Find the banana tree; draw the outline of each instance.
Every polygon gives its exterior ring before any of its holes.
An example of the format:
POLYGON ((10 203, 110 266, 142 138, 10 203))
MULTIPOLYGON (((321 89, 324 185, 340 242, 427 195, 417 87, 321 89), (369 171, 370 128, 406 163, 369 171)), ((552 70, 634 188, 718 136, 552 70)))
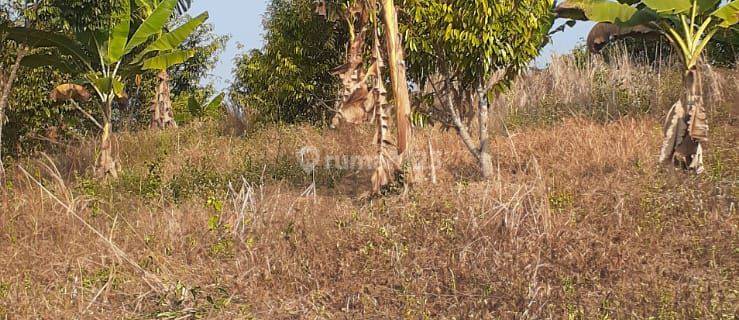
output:
POLYGON ((340 120, 356 124, 369 120, 375 123, 377 129, 374 141, 378 146, 379 163, 372 177, 372 188, 375 193, 390 182, 396 171, 400 169, 410 145, 411 135, 410 116, 411 112, 409 88, 406 73, 406 65, 394 0, 317 0, 316 5, 316 12, 330 19, 340 16, 346 20, 350 35, 350 41, 347 52, 347 62, 333 71, 340 77, 344 86, 342 97, 337 114, 332 123, 336 124, 340 120), (386 101, 387 92, 384 87, 382 70, 386 66, 383 55, 387 57, 394 101, 397 132, 396 143, 397 157, 392 156, 387 149, 392 143, 389 138, 389 105, 386 101), (369 53, 370 59, 367 68, 363 59, 368 32, 372 35, 372 47, 369 53), (384 49, 379 37, 381 30, 385 36, 384 49))
POLYGON ((92 87, 100 100, 102 119, 102 131, 95 169, 96 175, 101 177, 108 176, 116 177, 119 167, 113 158, 111 141, 112 127, 112 112, 114 100, 125 96, 123 79, 122 75, 143 68, 155 69, 181 58, 182 53, 173 57, 173 53, 168 51, 172 44, 178 44, 176 40, 181 38, 180 33, 161 33, 175 10, 178 0, 166 0, 160 3, 135 31, 131 32, 132 19, 130 1, 126 0, 113 0, 115 12, 111 15, 111 19, 103 29, 78 34, 72 38, 66 35, 28 28, 11 28, 7 30, 8 38, 33 48, 54 48, 53 54, 43 53, 26 56, 22 62, 25 66, 32 67, 51 65, 75 74, 83 74, 82 81, 92 87), (140 51, 138 58, 134 60, 134 53, 140 51))
MULTIPOLYGON (((177 126, 173 113, 169 82, 169 75, 167 71, 170 67, 183 63, 195 55, 195 50, 180 50, 179 47, 199 26, 203 24, 208 17, 208 13, 204 13, 190 20, 178 28, 173 31, 169 32, 167 36, 160 37, 150 50, 146 50, 141 54, 139 58, 144 57, 151 53, 158 53, 161 55, 143 66, 145 70, 154 70, 158 71, 157 78, 159 81, 151 107, 152 117, 150 127, 153 129, 160 129, 177 126)), ((147 17, 151 15, 155 9, 164 1, 162 0, 136 0, 144 16, 147 17)), ((191 6, 191 1, 179 0, 177 2, 178 13, 183 14, 191 6)), ((161 29, 160 34, 167 30, 161 29)))
POLYGON ((683 69, 684 96, 672 107, 666 119, 664 129, 664 140, 660 156, 660 162, 671 162, 676 166, 699 173, 703 171, 703 149, 702 144, 708 141, 708 128, 703 100, 701 79, 698 69, 706 45, 721 31, 731 28, 739 22, 739 1, 735 0, 721 6, 721 0, 650 0, 613 2, 608 0, 569 0, 560 4, 556 10, 559 17, 575 20, 587 20, 615 25, 619 30, 609 32, 614 35, 623 36, 656 32, 667 38, 679 54, 683 69))

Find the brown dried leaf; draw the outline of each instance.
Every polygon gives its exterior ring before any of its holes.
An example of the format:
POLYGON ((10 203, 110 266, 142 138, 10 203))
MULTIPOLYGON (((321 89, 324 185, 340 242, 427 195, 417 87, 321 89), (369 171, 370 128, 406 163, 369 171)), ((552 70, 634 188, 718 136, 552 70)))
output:
POLYGON ((378 166, 375 170, 371 178, 372 186, 372 192, 376 194, 380 193, 380 192, 384 186, 388 185, 389 181, 389 176, 386 170, 382 166, 378 166))
POLYGON ((693 97, 693 100, 696 101, 690 111, 689 129, 689 133, 690 137, 697 141, 702 142, 708 142, 708 134, 709 128, 707 122, 707 116, 704 109, 701 97, 693 97))
POLYGON ((612 41, 628 37, 645 38, 655 38, 660 36, 659 32, 651 28, 641 25, 630 27, 624 27, 609 23, 602 22, 595 25, 589 34, 587 40, 587 46, 591 52, 596 53, 600 51, 606 45, 612 41))
MULTIPOLYGON (((366 85, 360 85, 348 98, 343 104, 343 108, 347 108, 355 106, 363 106, 365 102, 368 98, 369 92, 366 85)), ((365 109, 362 107, 363 111, 365 109)))
POLYGON ((667 116, 663 128, 664 138, 659 161, 664 163, 672 160, 676 147, 681 144, 685 134, 686 126, 684 122, 685 111, 681 101, 677 101, 672 107, 667 116))
POLYGON ((91 95, 87 89, 83 85, 73 84, 68 83, 66 84, 62 84, 54 88, 49 94, 49 99, 55 102, 74 100, 80 102, 86 102, 91 99, 91 95))

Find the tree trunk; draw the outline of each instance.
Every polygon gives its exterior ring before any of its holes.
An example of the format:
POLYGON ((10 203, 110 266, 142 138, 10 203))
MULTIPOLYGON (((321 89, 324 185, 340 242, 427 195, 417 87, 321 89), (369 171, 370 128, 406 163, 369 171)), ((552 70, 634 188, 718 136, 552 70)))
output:
POLYGON ((702 143, 708 141, 708 126, 703 102, 701 80, 697 69, 693 68, 685 73, 684 80, 686 94, 684 98, 686 102, 684 109, 680 102, 676 103, 668 116, 665 125, 665 139, 661 155, 661 161, 671 161, 674 165, 687 170, 693 170, 697 173, 701 173, 704 169, 703 164, 703 154, 702 143))
POLYGON ((27 52, 27 48, 19 45, 15 61, 11 68, 10 73, 2 82, 2 91, 0 94, 0 182, 4 189, 5 181, 5 172, 2 149, 3 128, 5 123, 6 110, 13 83, 17 77, 18 72, 22 60, 25 56, 27 52))
POLYGON ((401 41, 396 12, 393 0, 383 0, 382 2, 386 32, 386 40, 388 48, 388 57, 394 96, 396 107, 396 123, 398 131, 398 137, 397 142, 398 152, 402 157, 408 148, 411 137, 410 115, 411 111, 409 94, 403 48, 401 41))
POLYGON ((100 148, 95 170, 98 177, 101 178, 108 176, 108 175, 114 178, 117 178, 117 167, 113 157, 111 140, 112 132, 111 114, 112 108, 112 99, 109 98, 106 104, 103 117, 104 117, 103 128, 100 141, 100 148))
POLYGON ((150 127, 153 129, 162 129, 170 127, 177 127, 173 114, 170 89, 168 82, 169 76, 166 70, 162 70, 158 75, 160 82, 157 88, 154 100, 152 106, 152 118, 150 127))
POLYGON ((482 151, 481 149, 479 156, 479 164, 482 176, 486 180, 490 180, 493 176, 494 172, 491 154, 487 151, 482 151))
POLYGON ((489 105, 480 98, 477 104, 469 107, 473 108, 477 107, 479 126, 479 136, 478 138, 479 144, 475 141, 470 133, 470 129, 465 123, 459 113, 458 108, 453 101, 460 101, 459 97, 452 97, 456 95, 452 92, 443 92, 439 90, 433 84, 436 97, 444 97, 440 98, 445 105, 450 113, 454 127, 456 127, 458 135, 468 150, 475 158, 479 166, 484 179, 488 179, 492 177, 493 173, 492 158, 489 148, 490 141, 488 135, 489 111, 489 105))
POLYGON ((479 136, 480 147, 479 150, 479 162, 482 174, 486 180, 491 178, 493 174, 492 159, 490 152, 490 141, 488 129, 489 117, 489 102, 478 96, 478 104, 477 102, 478 110, 479 136))

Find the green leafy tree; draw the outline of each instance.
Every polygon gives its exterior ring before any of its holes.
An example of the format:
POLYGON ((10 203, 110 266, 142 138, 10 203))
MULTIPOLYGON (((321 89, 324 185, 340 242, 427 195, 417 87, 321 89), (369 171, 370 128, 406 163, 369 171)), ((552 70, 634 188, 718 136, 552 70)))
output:
MULTIPOLYGON (((0 100, 0 181, 4 186, 5 171, 2 152, 3 130, 6 120, 7 107, 13 85, 17 78, 22 61, 28 53, 28 47, 21 43, 17 43, 11 48, 15 51, 15 55, 7 68, 4 62, 0 64, 0 100)), ((38 4, 26 1, 22 2, 18 1, 14 2, 3 3, 0 9, 0 26, 6 27, 21 23, 29 27, 35 20, 28 17, 28 11, 37 11, 38 4), (14 15, 18 17, 14 19, 14 15)), ((0 43, 2 43, 2 49, 10 48, 6 44, 7 33, 0 30, 0 43)))
POLYGON ((403 9, 401 19, 403 32, 406 36, 407 60, 411 77, 418 84, 432 88, 437 102, 429 113, 437 120, 455 128, 467 148, 478 161, 483 177, 489 178, 493 175, 492 157, 490 153, 489 108, 496 94, 500 90, 538 55, 553 24, 552 1, 533 0, 481 1, 451 0, 405 0, 400 3, 403 9), (472 118, 477 118, 477 133, 472 131, 472 118))
POLYGON ((42 6, 46 11, 41 14, 41 18, 46 21, 53 21, 53 23, 46 25, 44 29, 50 31, 55 31, 77 33, 86 31, 103 29, 109 21, 111 16, 113 2, 109 1, 93 0, 43 0, 42 6))
POLYGON ((731 28, 719 31, 709 43, 705 50, 710 64, 716 66, 730 69, 737 67, 737 59, 739 59, 739 29, 736 25, 731 28))
MULTIPOLYGON (((55 84, 70 82, 80 78, 80 74, 71 74, 52 65, 39 68, 26 68, 21 65, 18 74, 23 75, 15 79, 9 95, 2 135, 2 153, 6 160, 43 150, 47 151, 73 139, 82 139, 95 132, 96 127, 79 109, 84 110, 96 118, 102 118, 94 101, 78 103, 80 109, 72 102, 55 102, 49 99, 49 93, 55 88, 55 84)), ((94 30, 108 19, 110 12, 110 1, 88 0, 38 0, 38 10, 19 10, 25 1, 15 0, 0 3, 0 21, 16 21, 16 25, 22 25, 25 18, 36 21, 33 28, 63 33, 70 37, 79 32, 94 30)), ((187 99, 192 91, 204 91, 211 96, 214 91, 210 85, 202 85, 203 81, 213 68, 228 38, 214 33, 213 26, 206 23, 201 26, 184 42, 180 45, 180 49, 195 48, 196 54, 184 63, 176 65, 170 69, 172 101, 183 101, 182 107, 175 111, 178 120, 191 118, 187 106, 187 99)), ((114 130, 137 130, 143 127, 149 127, 151 120, 150 103, 154 96, 153 89, 157 84, 155 71, 141 71, 141 86, 135 86, 136 74, 122 74, 130 100, 116 99, 112 117, 114 130)), ((11 40, 0 42, 0 69, 8 74, 16 58, 17 44, 11 40)), ((181 15, 169 22, 170 30, 190 19, 187 15, 181 15)), ((144 17, 139 9, 132 22, 132 26, 140 24, 144 17)))
POLYGON ((264 47, 260 50, 253 50, 246 53, 237 60, 234 70, 234 80, 230 92, 230 99, 235 105, 254 109, 261 122, 284 122, 291 123, 305 121, 313 123, 322 123, 328 118, 329 106, 333 106, 339 91, 339 81, 329 73, 335 67, 343 63, 344 47, 348 38, 344 26, 337 22, 327 20, 313 13, 313 0, 274 0, 269 3, 264 22, 264 47))
POLYGON ((23 59, 24 64, 30 66, 55 65, 58 69, 84 74, 84 82, 92 87, 100 100, 102 121, 99 121, 102 132, 100 140, 100 148, 95 170, 99 176, 111 175, 117 177, 117 166, 112 155, 111 137, 112 129, 112 112, 114 99, 124 97, 124 84, 122 75, 141 69, 156 69, 168 64, 172 61, 184 61, 188 55, 171 49, 179 45, 187 37, 177 30, 170 33, 161 32, 171 17, 178 0, 166 0, 159 4, 134 32, 131 27, 132 18, 130 2, 126 0, 113 0, 113 12, 110 16, 110 20, 99 29, 77 33, 73 39, 63 34, 20 27, 6 28, 10 39, 34 48, 55 48, 62 57, 43 53, 30 55, 23 59), (137 56, 133 57, 135 50, 142 50, 137 56), (123 60, 133 60, 128 63, 123 60))
MULTIPOLYGON (((48 97, 55 84, 69 81, 71 75, 54 67, 48 67, 29 69, 18 63, 16 75, 22 75, 9 82, 0 80, 7 85, 7 99, 3 111, 0 143, 0 160, 31 153, 42 148, 54 147, 59 140, 86 134, 93 127, 81 117, 78 110, 71 105, 54 103, 48 97)), ((66 17, 82 20, 88 13, 92 16, 93 10, 88 9, 104 7, 106 1, 69 0, 64 2, 56 0, 13 0, 0 2, 0 24, 6 27, 25 26, 27 21, 32 28, 70 33, 73 27, 83 29, 73 21, 67 21, 66 17)), ((0 79, 4 79, 10 74, 19 58, 19 49, 26 48, 23 44, 8 38, 6 32, 0 30, 0 79)), ((106 16, 98 13, 97 18, 106 16)))
POLYGON ((683 67, 685 96, 671 108, 665 123, 665 137, 660 157, 662 162, 671 162, 676 165, 699 173, 703 171, 702 146, 708 139, 708 128, 702 94, 700 77, 698 66, 707 46, 719 33, 735 27, 739 19, 739 1, 732 1, 720 7, 720 0, 647 0, 614 2, 606 0, 569 0, 557 6, 557 12, 560 17, 576 20, 587 20, 613 24, 624 30, 623 34, 643 33, 652 31, 660 33, 669 40, 680 58, 683 67), (625 32, 638 29, 640 32, 625 32))

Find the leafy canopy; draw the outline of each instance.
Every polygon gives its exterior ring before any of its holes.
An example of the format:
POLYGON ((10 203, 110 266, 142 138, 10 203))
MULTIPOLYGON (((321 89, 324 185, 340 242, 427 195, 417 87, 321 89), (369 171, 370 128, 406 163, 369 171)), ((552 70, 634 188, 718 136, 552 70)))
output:
POLYGON ((276 121, 292 123, 304 121, 319 123, 327 119, 329 111, 326 105, 333 105, 338 95, 340 83, 330 72, 333 68, 343 63, 345 48, 348 38, 346 28, 342 23, 328 20, 314 13, 314 0, 272 0, 268 7, 264 23, 265 33, 265 46, 260 50, 251 50, 238 59, 234 71, 234 82, 231 87, 230 98, 237 105, 255 110, 260 121, 276 121))
POLYGON ((465 85, 474 87, 483 83, 489 75, 499 69, 510 68, 511 74, 528 63, 537 56, 553 23, 552 0, 507 0, 503 1, 485 0, 405 0, 400 2, 402 30, 405 38, 411 76, 417 81, 422 82, 428 77, 441 72, 448 73, 465 85))

